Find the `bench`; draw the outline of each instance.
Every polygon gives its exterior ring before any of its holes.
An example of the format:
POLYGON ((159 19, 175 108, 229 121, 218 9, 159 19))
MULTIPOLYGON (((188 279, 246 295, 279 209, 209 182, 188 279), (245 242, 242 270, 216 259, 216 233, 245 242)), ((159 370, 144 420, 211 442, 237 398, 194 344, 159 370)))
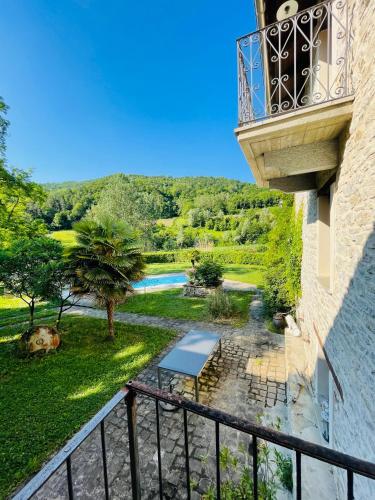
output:
POLYGON ((188 376, 194 379, 195 387, 195 395, 196 401, 199 401, 199 377, 203 369, 209 358, 219 343, 220 355, 221 357, 221 337, 218 333, 200 330, 192 330, 187 333, 161 361, 158 365, 158 385, 161 390, 161 371, 164 370, 188 376))

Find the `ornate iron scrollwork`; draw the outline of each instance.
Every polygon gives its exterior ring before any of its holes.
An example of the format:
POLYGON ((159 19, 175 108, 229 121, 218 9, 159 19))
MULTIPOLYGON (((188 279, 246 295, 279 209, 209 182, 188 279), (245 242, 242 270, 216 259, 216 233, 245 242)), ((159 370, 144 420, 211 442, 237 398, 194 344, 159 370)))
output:
POLYGON ((351 31, 351 16, 346 0, 328 0, 288 18, 245 36, 237 40, 238 58, 239 119, 239 125, 298 109, 302 107, 321 103, 344 97, 352 94, 351 55, 352 36, 351 31))

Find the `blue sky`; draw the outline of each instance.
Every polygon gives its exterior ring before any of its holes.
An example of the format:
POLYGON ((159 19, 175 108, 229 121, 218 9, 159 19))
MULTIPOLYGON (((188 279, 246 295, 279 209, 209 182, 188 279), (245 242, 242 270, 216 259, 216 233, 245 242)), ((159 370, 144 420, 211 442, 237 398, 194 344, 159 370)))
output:
POLYGON ((172 0, 131 0, 1 0, 0 28, 2 52, 1 63, 0 94, 10 107, 9 116, 11 123, 7 145, 7 156, 10 165, 33 170, 34 179, 41 182, 88 179, 119 172, 153 175, 218 175, 252 181, 252 175, 233 134, 237 116, 237 96, 235 39, 255 28, 252 0, 191 0, 187 2, 172 0))

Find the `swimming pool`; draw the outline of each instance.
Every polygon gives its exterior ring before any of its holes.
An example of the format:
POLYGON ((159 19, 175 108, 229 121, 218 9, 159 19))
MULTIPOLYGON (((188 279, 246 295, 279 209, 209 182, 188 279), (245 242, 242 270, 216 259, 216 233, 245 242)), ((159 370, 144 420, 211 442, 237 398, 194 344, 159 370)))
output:
POLYGON ((185 274, 175 274, 173 275, 166 275, 147 277, 142 280, 138 282, 133 284, 133 289, 137 289, 156 286, 167 285, 178 285, 187 283, 187 278, 185 274))

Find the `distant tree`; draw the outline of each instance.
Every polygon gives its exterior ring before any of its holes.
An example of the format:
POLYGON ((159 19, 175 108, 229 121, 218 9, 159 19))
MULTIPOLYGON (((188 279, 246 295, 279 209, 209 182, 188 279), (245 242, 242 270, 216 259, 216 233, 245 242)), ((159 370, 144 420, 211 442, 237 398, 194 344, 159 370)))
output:
POLYGON ((188 224, 193 227, 204 227, 206 223, 206 219, 207 221, 209 219, 211 215, 209 211, 199 208, 195 208, 188 211, 188 224))
POLYGON ((44 197, 44 192, 41 186, 31 181, 30 177, 30 173, 17 169, 8 169, 6 165, 5 152, 5 143, 7 128, 9 124, 5 117, 8 108, 0 97, 0 248, 9 245, 12 240, 23 236, 31 237, 45 233, 46 229, 42 221, 38 219, 34 219, 27 210, 28 206, 34 201, 41 202, 44 197))
POLYGON ((73 271, 73 290, 76 295, 80 295, 89 293, 94 295, 98 303, 106 307, 108 324, 108 338, 114 340, 114 327, 113 320, 115 305, 124 302, 128 294, 133 291, 132 282, 140 280, 143 276, 144 264, 142 255, 132 230, 124 223, 108 217, 104 217, 96 220, 85 220, 75 224, 74 228, 77 234, 77 245, 68 250, 67 255, 68 265, 73 271))
POLYGON ((52 227, 55 229, 69 229, 71 226, 71 222, 69 212, 65 210, 56 213, 53 219, 52 223, 52 227))
POLYGON ((156 219, 160 218, 163 208, 163 198, 159 193, 142 190, 124 176, 120 175, 110 182, 107 187, 101 194, 98 203, 92 208, 91 217, 99 220, 105 217, 113 217, 126 223, 140 232, 141 236, 145 239, 149 237, 152 231, 152 227, 156 219))
POLYGON ((181 227, 178 232, 176 238, 176 243, 179 248, 188 248, 193 246, 195 241, 195 235, 192 229, 190 228, 183 228, 181 227))
POLYGON ((35 303, 39 300, 45 300, 49 298, 53 284, 52 283, 53 278, 51 274, 47 272, 48 266, 61 261, 62 257, 62 245, 57 241, 48 237, 40 237, 31 239, 25 238, 14 241, 7 249, 0 250, 0 279, 4 284, 6 289, 11 293, 25 302, 29 308, 29 329, 33 328, 34 320, 35 303))

